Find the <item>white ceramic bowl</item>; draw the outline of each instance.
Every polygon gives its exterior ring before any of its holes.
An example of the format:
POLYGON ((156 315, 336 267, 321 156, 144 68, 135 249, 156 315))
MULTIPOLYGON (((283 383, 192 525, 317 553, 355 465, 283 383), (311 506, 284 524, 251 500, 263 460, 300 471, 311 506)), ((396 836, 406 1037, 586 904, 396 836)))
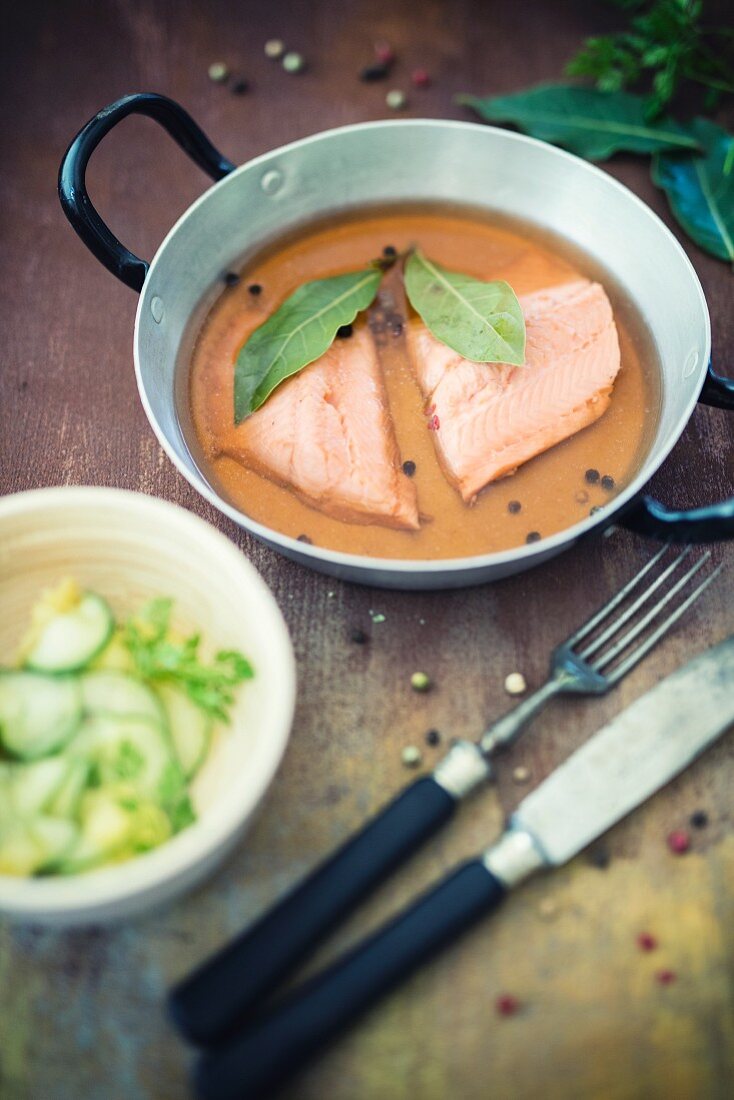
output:
POLYGON ((29 609, 41 590, 68 575, 108 598, 117 616, 124 616, 154 595, 174 598, 175 624, 187 630, 200 629, 209 650, 237 648, 251 659, 257 675, 239 691, 230 726, 222 728, 192 792, 199 820, 160 847, 121 864, 74 876, 27 879, 0 875, 0 911, 13 919, 60 926, 103 922, 125 918, 178 896, 212 870, 239 840, 271 781, 287 745, 295 702, 295 664, 287 629, 272 595, 258 573, 230 541, 205 522, 177 506, 134 493, 100 488, 50 488, 19 494, 0 500, 0 664, 9 663, 28 620, 29 609))

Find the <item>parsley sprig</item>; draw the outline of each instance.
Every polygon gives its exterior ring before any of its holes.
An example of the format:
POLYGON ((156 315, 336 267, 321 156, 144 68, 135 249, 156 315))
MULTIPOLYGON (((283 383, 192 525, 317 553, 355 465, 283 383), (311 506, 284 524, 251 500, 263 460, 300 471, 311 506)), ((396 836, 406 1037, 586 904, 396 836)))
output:
POLYGON ((200 635, 194 634, 179 641, 171 631, 172 600, 158 597, 145 605, 140 612, 125 623, 123 630, 123 640, 133 659, 138 675, 147 680, 168 682, 179 686, 197 706, 222 722, 229 721, 229 710, 234 701, 234 688, 254 675, 251 664, 243 655, 235 651, 224 650, 217 652, 210 663, 205 663, 199 655, 200 635))
POLYGON ((689 80, 707 88, 706 107, 710 110, 715 107, 721 95, 734 93, 734 29, 727 27, 707 27, 702 24, 703 0, 612 0, 616 5, 631 13, 629 29, 613 34, 588 38, 582 49, 571 59, 566 68, 568 75, 591 77, 600 90, 611 92, 645 85, 648 89, 647 114, 650 119, 659 116, 678 90, 689 80))

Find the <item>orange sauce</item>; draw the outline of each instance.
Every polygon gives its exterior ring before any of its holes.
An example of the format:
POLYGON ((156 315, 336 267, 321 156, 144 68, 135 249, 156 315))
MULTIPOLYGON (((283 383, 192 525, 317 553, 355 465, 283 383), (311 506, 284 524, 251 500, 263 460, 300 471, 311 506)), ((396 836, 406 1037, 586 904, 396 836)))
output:
POLYGON ((592 508, 605 505, 637 473, 652 438, 659 409, 659 376, 653 345, 633 308, 602 270, 562 242, 530 228, 471 211, 412 206, 353 214, 304 230, 251 258, 243 267, 239 284, 221 292, 206 318, 194 345, 189 378, 189 446, 209 484, 244 514, 274 530, 296 538, 304 534, 317 546, 368 556, 413 559, 462 557, 522 546, 531 530, 546 537, 584 519, 592 508), (623 360, 608 410, 597 422, 522 466, 515 474, 488 485, 473 505, 466 505, 441 471, 423 413, 424 402, 411 371, 404 338, 388 336, 377 341, 402 460, 414 462, 420 512, 431 517, 418 532, 404 532, 379 525, 352 524, 327 516, 299 499, 295 494, 223 455, 217 441, 232 427, 232 383, 222 384, 223 364, 230 373, 241 344, 302 282, 354 270, 379 255, 387 244, 402 250, 414 243, 445 266, 483 279, 506 278, 518 296, 581 276, 599 279, 612 300, 623 360), (611 491, 584 479, 588 468, 614 479, 611 491), (263 287, 259 296, 248 291, 252 283, 263 287), (520 502, 520 511, 509 511, 509 502, 520 502))

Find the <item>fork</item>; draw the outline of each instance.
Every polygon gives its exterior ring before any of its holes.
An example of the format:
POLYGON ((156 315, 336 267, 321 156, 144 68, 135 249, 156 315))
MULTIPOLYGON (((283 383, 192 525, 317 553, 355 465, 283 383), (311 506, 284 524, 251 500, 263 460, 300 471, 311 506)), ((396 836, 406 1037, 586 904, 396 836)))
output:
POLYGON ((477 742, 457 740, 432 772, 409 785, 319 867, 255 923, 171 991, 168 1007, 179 1030, 192 1042, 205 1045, 219 1040, 254 1013, 259 1004, 357 904, 452 817, 459 803, 492 776, 491 756, 514 741, 549 700, 558 694, 605 694, 632 670, 683 615, 722 570, 722 565, 702 577, 698 575, 712 556, 708 551, 683 570, 693 547, 687 547, 666 565, 662 560, 669 548, 665 544, 616 595, 552 652, 549 676, 539 689, 487 729, 477 742))

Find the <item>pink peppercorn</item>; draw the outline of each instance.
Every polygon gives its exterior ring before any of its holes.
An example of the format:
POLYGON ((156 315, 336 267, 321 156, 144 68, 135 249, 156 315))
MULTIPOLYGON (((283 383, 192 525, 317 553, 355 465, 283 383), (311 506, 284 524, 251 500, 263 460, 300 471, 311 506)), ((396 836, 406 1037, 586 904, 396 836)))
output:
POLYGON ((670 985, 676 981, 677 977, 676 973, 669 969, 663 969, 656 972, 655 978, 658 983, 664 986, 670 985))
POLYGON ((395 53, 389 44, 385 42, 379 42, 375 44, 375 55, 378 61, 386 65, 392 64, 395 59, 395 53))
POLYGON ((670 851, 676 854, 682 854, 688 851, 690 847, 690 834, 685 830, 674 830, 667 836, 667 843, 670 851))
POLYGON ((439 417, 435 414, 433 414, 430 419, 427 426, 429 430, 434 431, 439 430, 440 426, 440 422, 439 417))
POLYGON ((504 994, 497 997, 495 1004, 496 1010, 499 1015, 507 1017, 516 1014, 520 1007, 519 1001, 512 994, 504 994))
POLYGON ((649 933, 644 932, 637 935, 637 943, 641 951, 650 952, 656 949, 658 945, 657 939, 649 933))
POLYGON ((430 86, 431 82, 431 78, 428 72, 422 68, 418 68, 413 71, 411 75, 412 84, 416 87, 423 88, 430 86))

